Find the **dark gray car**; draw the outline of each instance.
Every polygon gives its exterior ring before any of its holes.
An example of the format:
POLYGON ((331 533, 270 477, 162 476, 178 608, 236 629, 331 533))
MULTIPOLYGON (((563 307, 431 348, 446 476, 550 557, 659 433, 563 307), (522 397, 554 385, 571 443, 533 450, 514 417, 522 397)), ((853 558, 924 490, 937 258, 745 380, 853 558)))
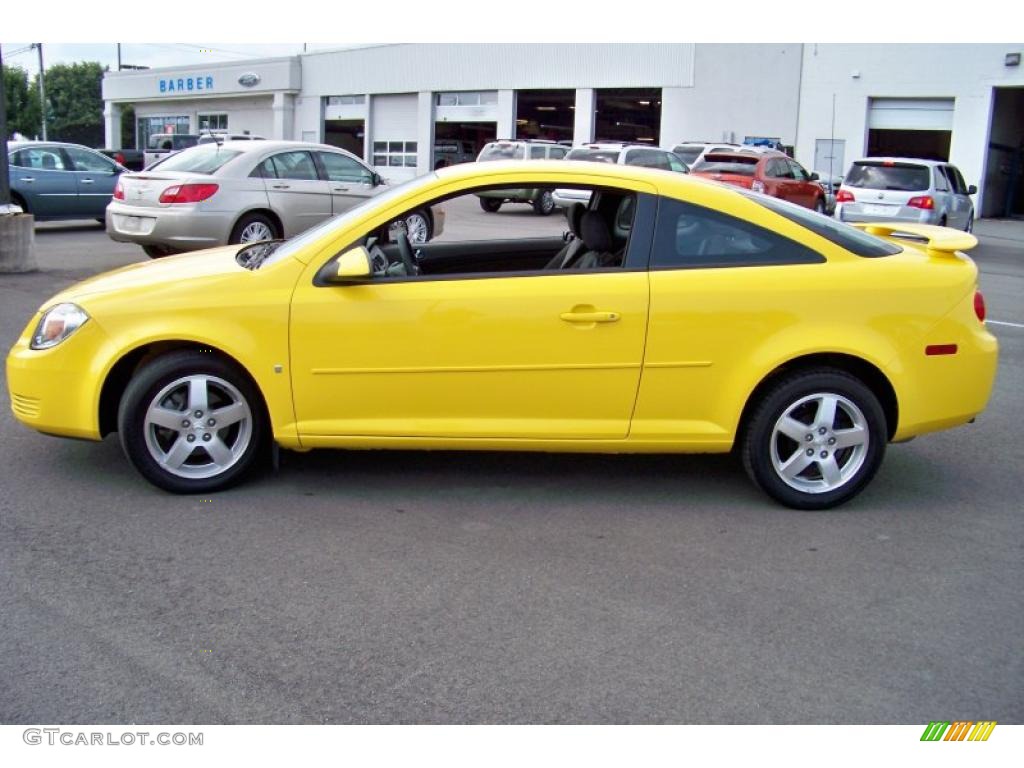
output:
POLYGON ((13 202, 39 220, 68 219, 96 219, 102 221, 119 177, 126 169, 100 153, 80 145, 54 142, 9 142, 8 147, 9 177, 13 202))

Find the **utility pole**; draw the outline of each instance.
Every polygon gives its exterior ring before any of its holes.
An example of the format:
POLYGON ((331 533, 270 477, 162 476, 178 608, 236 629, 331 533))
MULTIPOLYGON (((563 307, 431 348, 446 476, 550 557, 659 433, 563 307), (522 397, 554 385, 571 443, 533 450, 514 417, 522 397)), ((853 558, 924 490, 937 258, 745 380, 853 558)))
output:
POLYGON ((119 42, 117 45, 117 71, 121 71, 122 67, 121 45, 119 42))
POLYGON ((38 51, 39 73, 38 79, 39 85, 40 98, 41 118, 42 138, 43 142, 48 140, 47 131, 47 112, 45 96, 44 75, 44 65, 42 43, 35 43, 31 45, 38 51))

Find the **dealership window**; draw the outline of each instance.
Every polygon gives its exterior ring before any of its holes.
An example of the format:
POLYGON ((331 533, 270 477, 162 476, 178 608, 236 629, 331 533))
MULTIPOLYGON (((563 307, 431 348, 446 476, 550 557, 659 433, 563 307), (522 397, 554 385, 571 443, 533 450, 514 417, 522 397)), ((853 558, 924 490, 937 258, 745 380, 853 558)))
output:
POLYGON ((417 141, 373 141, 373 165, 383 167, 409 167, 413 168, 417 166, 417 141))
POLYGON ((136 146, 144 147, 149 145, 149 137, 154 134, 164 133, 185 134, 190 133, 190 118, 186 116, 155 116, 137 118, 137 139, 136 146))
POLYGON ((347 95, 327 96, 327 106, 353 105, 365 103, 365 94, 357 94, 355 95, 347 95))
POLYGON ((198 114, 199 131, 226 131, 228 128, 228 115, 225 113, 219 113, 215 114, 198 114))
POLYGON ((439 106, 468 106, 491 105, 497 103, 497 91, 485 91, 483 92, 449 92, 436 94, 436 104, 439 106))

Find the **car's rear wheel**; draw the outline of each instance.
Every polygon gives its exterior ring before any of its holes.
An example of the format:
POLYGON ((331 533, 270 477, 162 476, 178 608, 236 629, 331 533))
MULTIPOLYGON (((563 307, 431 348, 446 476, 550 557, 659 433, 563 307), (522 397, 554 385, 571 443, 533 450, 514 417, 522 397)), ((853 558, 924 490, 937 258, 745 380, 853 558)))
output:
POLYGON ((884 455, 887 439, 886 418, 877 397, 857 378, 837 369, 820 368, 793 373, 773 385, 757 403, 741 437, 740 452, 747 473, 762 490, 784 505, 799 509, 828 509, 846 502, 862 490, 876 473, 884 455))
POLYGON ((235 226, 229 239, 230 244, 239 244, 273 240, 280 236, 274 222, 264 214, 252 213, 242 217, 235 226))
POLYGON ((502 205, 502 201, 494 198, 479 198, 480 206, 485 212, 494 213, 500 209, 502 205))
POLYGON ((425 243, 429 241, 432 235, 429 217, 422 211, 416 211, 405 217, 406 233, 411 243, 415 245, 425 243))
POLYGON ((235 366, 211 353, 189 350, 166 354, 147 364, 132 378, 121 400, 118 415, 118 428, 122 447, 129 460, 144 477, 158 487, 176 493, 197 493, 221 490, 237 482, 255 465, 266 444, 266 426, 262 400, 252 381, 235 366))
POLYGON ((532 204, 534 212, 539 215, 546 216, 551 214, 555 208, 555 204, 551 190, 542 190, 534 200, 532 204))

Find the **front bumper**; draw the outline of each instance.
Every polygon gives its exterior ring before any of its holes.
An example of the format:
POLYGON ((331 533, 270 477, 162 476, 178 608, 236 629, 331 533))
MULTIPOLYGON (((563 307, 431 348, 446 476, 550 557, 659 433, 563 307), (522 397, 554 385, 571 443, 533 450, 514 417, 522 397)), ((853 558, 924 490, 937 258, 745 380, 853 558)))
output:
POLYGON ((6 362, 6 375, 12 411, 16 419, 26 426, 46 434, 94 440, 101 439, 99 428, 99 382, 103 380, 103 371, 93 369, 98 365, 98 357, 95 353, 106 341, 106 335, 92 318, 61 344, 46 350, 29 349, 29 337, 42 315, 37 312, 8 355, 6 362))
POLYGON ((129 242, 145 245, 164 246, 178 250, 196 250, 227 244, 233 222, 232 213, 200 210, 194 205, 184 205, 164 208, 133 206, 114 201, 106 209, 106 230, 111 239, 120 242, 129 242))

